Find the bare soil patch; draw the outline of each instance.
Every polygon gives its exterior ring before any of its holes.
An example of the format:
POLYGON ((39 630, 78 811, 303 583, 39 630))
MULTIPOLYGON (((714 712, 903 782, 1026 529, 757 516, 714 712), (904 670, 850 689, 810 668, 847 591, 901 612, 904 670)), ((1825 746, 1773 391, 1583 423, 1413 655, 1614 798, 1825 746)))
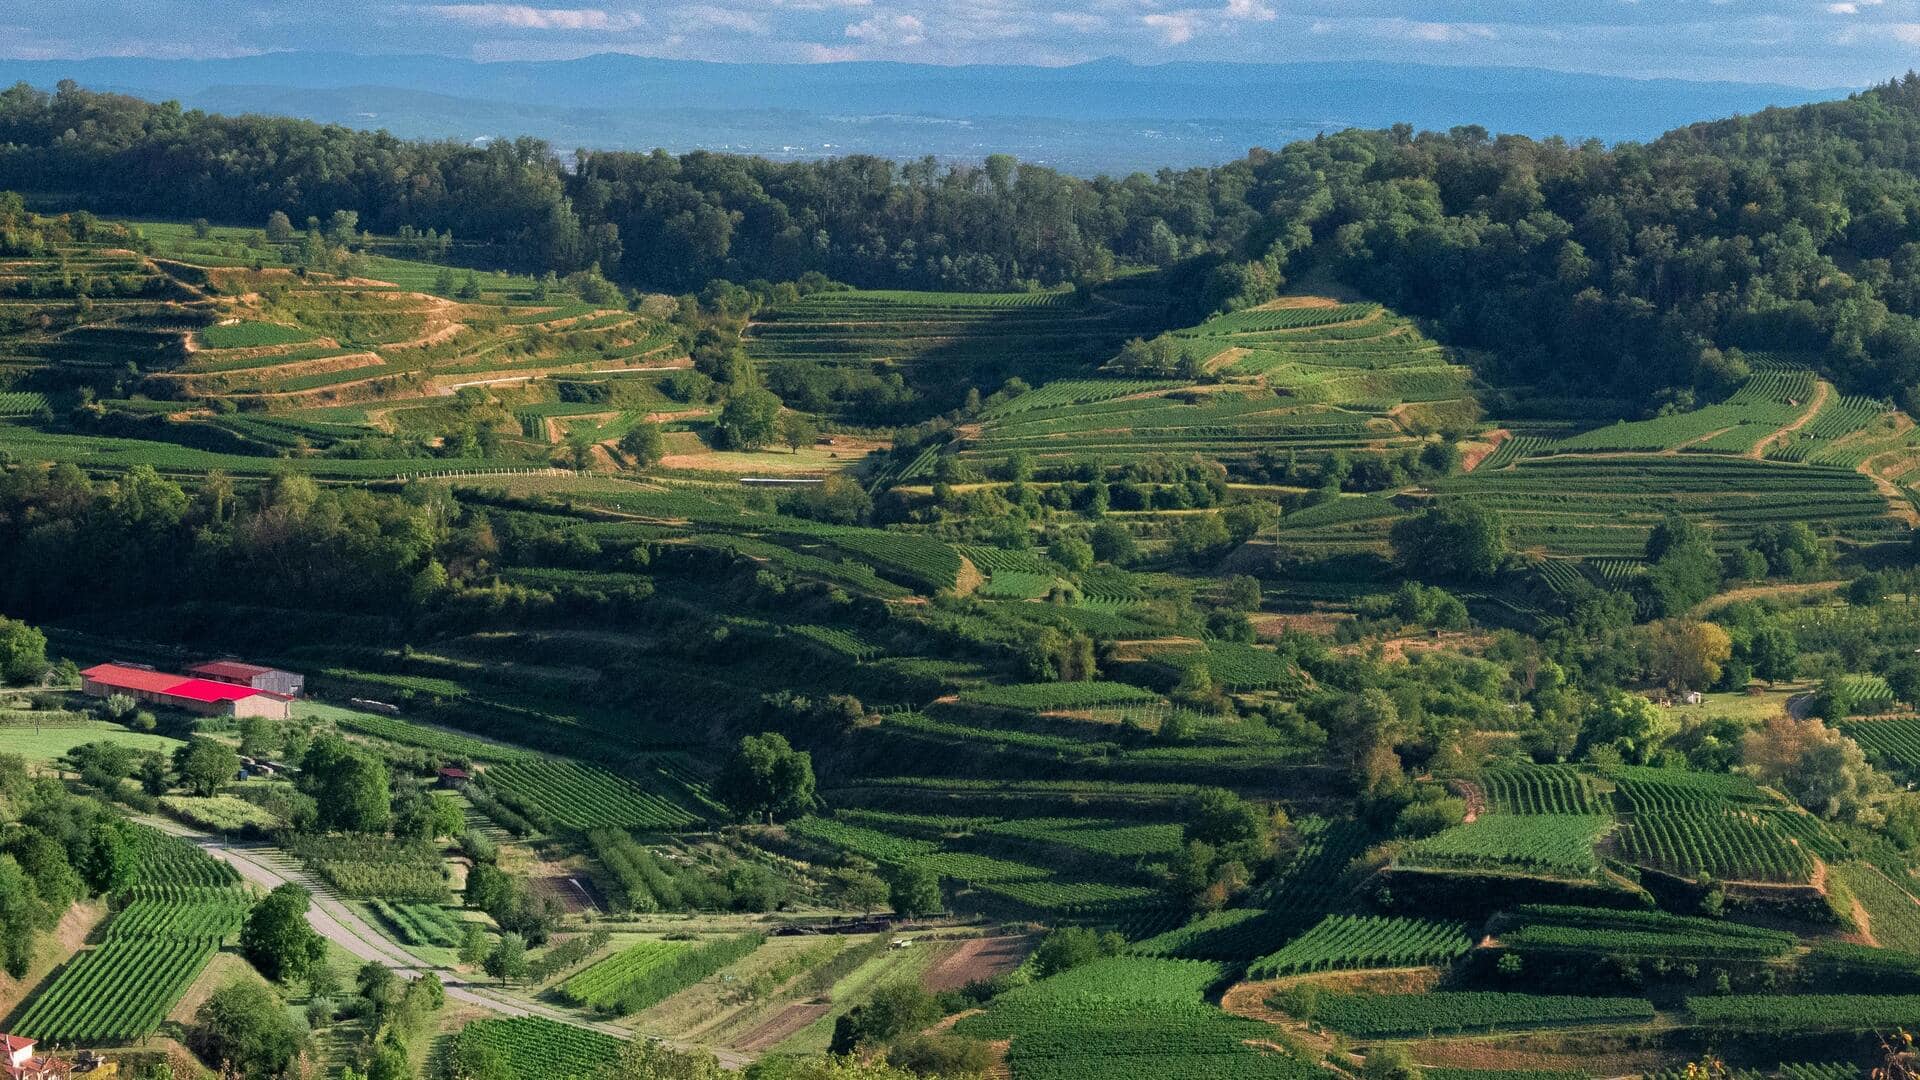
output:
POLYGON ((1017 967, 1032 942, 1025 936, 976 937, 965 941, 929 969, 923 978, 923 987, 934 993, 961 988, 972 982, 993 978, 1017 967))
POLYGON ((571 915, 589 912, 605 912, 606 900, 592 881, 583 875, 570 875, 562 874, 533 879, 533 884, 538 891, 550 897, 571 915))
POLYGON ((1460 444, 1462 456, 1461 465, 1463 472, 1471 473, 1488 457, 1492 455, 1503 443, 1513 437, 1512 432, 1504 427, 1486 433, 1482 439, 1460 444))
POLYGON ((800 1003, 790 1005, 747 1034, 736 1044, 738 1049, 750 1053, 760 1053, 766 1051, 807 1026, 831 1010, 833 1005, 824 1003, 800 1003))

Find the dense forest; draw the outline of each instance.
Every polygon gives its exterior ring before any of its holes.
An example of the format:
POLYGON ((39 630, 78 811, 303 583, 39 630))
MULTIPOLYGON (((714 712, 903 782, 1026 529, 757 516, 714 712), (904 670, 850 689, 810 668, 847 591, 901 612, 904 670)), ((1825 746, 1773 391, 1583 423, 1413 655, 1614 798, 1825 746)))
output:
POLYGON ((685 290, 714 278, 788 280, 812 270, 859 285, 997 290, 1099 280, 1125 266, 1197 261, 1210 303, 1229 307, 1260 300, 1305 273, 1328 272, 1403 310, 1432 320, 1443 339, 1496 352, 1501 380, 1657 402, 1723 387, 1742 367, 1732 348, 1814 351, 1849 389, 1897 395, 1920 381, 1920 182, 1910 172, 1920 148, 1920 79, 1910 76, 1846 100, 1693 126, 1646 145, 1568 145, 1459 128, 1445 134, 1351 130, 1205 169, 1085 181, 997 156, 978 166, 856 157, 794 164, 702 152, 685 155, 579 152, 570 163, 538 140, 430 144, 281 118, 212 116, 66 85, 50 95, 21 84, 0 95, 0 187, 47 193, 102 211, 261 222, 278 210, 298 221, 348 208, 368 230, 441 229, 515 267, 571 272, 597 263, 623 284, 685 290))

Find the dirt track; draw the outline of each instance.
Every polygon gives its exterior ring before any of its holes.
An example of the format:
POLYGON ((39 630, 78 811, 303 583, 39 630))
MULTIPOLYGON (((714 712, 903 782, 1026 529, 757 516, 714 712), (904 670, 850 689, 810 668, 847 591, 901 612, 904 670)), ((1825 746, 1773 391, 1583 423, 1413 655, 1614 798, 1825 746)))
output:
MULTIPOLYGON (((512 1017, 535 1016, 606 1034, 624 1040, 636 1038, 637 1032, 612 1024, 586 1021, 565 1011, 510 997, 501 991, 470 983, 452 970, 427 964, 381 933, 307 875, 268 857, 279 851, 266 845, 252 844, 233 845, 165 819, 145 818, 142 823, 193 843, 213 857, 233 866, 245 880, 269 889, 291 882, 308 889, 313 898, 307 921, 319 933, 362 961, 378 963, 411 980, 431 971, 442 980, 449 998, 512 1017)), ((737 1070, 752 1062, 752 1056, 722 1049, 708 1048, 726 1068, 737 1070)), ((669 1043, 686 1050, 694 1047, 669 1043)))

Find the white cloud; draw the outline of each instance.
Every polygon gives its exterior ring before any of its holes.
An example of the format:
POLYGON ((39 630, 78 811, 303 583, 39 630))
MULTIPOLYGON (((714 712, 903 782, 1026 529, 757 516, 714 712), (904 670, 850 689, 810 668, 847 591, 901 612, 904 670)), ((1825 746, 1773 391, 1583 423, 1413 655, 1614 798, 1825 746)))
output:
POLYGON ((619 31, 632 29, 646 24, 644 16, 637 13, 611 12, 595 8, 540 8, 526 5, 486 3, 433 5, 425 9, 439 16, 469 25, 521 29, 588 31, 619 31))
POLYGON ((926 40, 925 26, 919 18, 913 15, 903 14, 899 15, 877 15, 846 26, 844 31, 845 37, 881 46, 911 46, 923 44, 926 40))
POLYGON ((1223 13, 1226 18, 1231 19, 1255 21, 1273 21, 1278 17, 1275 9, 1259 0, 1229 0, 1223 13))
POLYGON ((1187 11, 1168 13, 1151 13, 1141 17, 1141 22, 1159 32, 1161 42, 1166 45, 1178 45, 1191 41, 1199 31, 1202 17, 1198 12, 1187 11))

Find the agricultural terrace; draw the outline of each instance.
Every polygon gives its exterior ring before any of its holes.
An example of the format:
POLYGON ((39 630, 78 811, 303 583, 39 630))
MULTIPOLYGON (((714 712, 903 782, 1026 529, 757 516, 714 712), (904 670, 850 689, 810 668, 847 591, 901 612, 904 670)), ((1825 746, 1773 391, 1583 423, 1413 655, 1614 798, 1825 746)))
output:
POLYGON ((11 1025, 16 1031, 47 1042, 115 1045, 135 1042, 153 1033, 223 944, 236 933, 251 901, 232 868, 190 845, 141 826, 127 826, 127 840, 139 853, 137 883, 129 889, 118 912, 109 919, 101 942, 78 952, 32 995, 11 1025))
POLYGON ((991 387, 1017 376, 1035 383, 1081 369, 1089 356, 1111 355, 1126 340, 1151 329, 1158 312, 1137 300, 1125 284, 1084 294, 1069 292, 985 294, 853 290, 820 293, 759 312, 749 327, 746 342, 749 355, 764 365, 809 364, 897 367, 909 369, 916 384, 964 380, 966 385, 991 387))
MULTIPOLYGON (((450 968, 473 927, 495 934, 515 912, 456 908, 456 888, 486 857, 564 910, 525 978, 489 990, 583 1021, 751 1054, 825 1051, 838 1024, 887 986, 951 989, 1008 971, 1053 928, 1097 930, 1098 959, 1006 990, 952 1024, 959 1037, 1003 1042, 1011 1080, 1315 1076, 1330 1031, 1369 1041, 1416 1039, 1421 1063, 1474 1061, 1482 1035, 1558 1028, 1644 1053, 1608 1075, 1679 1064, 1687 1040, 1649 1049, 1648 1023, 1683 1027, 1848 1030, 1819 997, 1855 989, 1869 1017, 1906 1007, 1920 929, 1907 854, 1862 821, 1824 821, 1725 765, 1802 684, 1714 694, 1666 744, 1591 747, 1581 737, 1603 687, 1642 686, 1639 610, 1618 613, 1617 636, 1586 640, 1569 614, 1575 600, 1645 582, 1647 536, 1678 509, 1730 555, 1779 522, 1804 522, 1834 543, 1836 575, 1862 554, 1900 570, 1911 422, 1880 400, 1844 395, 1803 363, 1766 361, 1721 400, 1651 419, 1633 402, 1546 400, 1370 301, 1297 296, 1168 331, 1166 282, 1132 273, 1084 290, 981 295, 774 287, 733 313, 437 264, 381 237, 327 270, 241 230, 158 227, 68 245, 29 270, 62 298, 49 319, 6 332, 0 447, 15 463, 70 462, 103 479, 147 465, 182 485, 187 524, 155 561, 219 535, 240 578, 295 560, 254 543, 307 511, 383 552, 171 610, 162 581, 48 619, 56 653, 151 659, 241 651, 308 673, 317 698, 294 710, 304 734, 338 733, 422 785, 460 767, 463 859, 441 840, 295 832, 286 853, 384 936, 450 968), (1516 555, 1491 581, 1439 583, 1468 615, 1443 621, 1383 560, 1392 526, 1438 501, 1496 510, 1516 555), (955 921, 898 950, 886 934, 776 933, 891 907, 906 878, 938 889, 915 905, 1023 928, 990 964, 955 921), (743 806, 729 758, 741 736, 768 731, 811 754, 817 788, 775 818, 743 806), (1388 772, 1416 804, 1356 803, 1355 702, 1377 688, 1399 714, 1388 772), (762 385, 788 390, 770 448, 725 447, 721 372, 744 356, 762 385), (55 256, 119 281, 85 321, 67 316, 55 256), (329 593, 365 579, 383 591, 334 607, 329 593), (751 488, 742 476, 824 482, 751 488), (329 487, 261 483, 288 471, 329 487)), ((149 1036, 239 924, 245 906, 233 872, 188 846, 141 833, 141 878, 97 934, 22 1005, 16 1027, 49 1039, 125 1043, 149 1036)), ((1892 711, 1907 681, 1868 656, 1920 647, 1897 577, 1884 604, 1811 603, 1780 617, 1833 697, 1892 711)), ((596 1029, 462 1016, 456 1046, 563 1077, 593 1075, 618 1049, 596 1029)), ((277 826, 285 781, 244 780, 158 804, 212 829, 277 826)), ((1889 774, 1920 770, 1920 734, 1901 713, 1840 723, 1889 774)), ((54 716, 25 693, 0 719, 24 746, 53 746, 54 716)), ((40 761, 134 731, 89 716, 40 761)), ((122 489, 100 487, 68 525, 118 520, 122 489)), ((1543 1050, 1524 1080, 1564 1080, 1590 1063, 1543 1050)), ((8 522, 58 515, 62 501, 32 487, 8 522)), ((60 599, 19 585, 35 613, 60 599)), ((1523 1080, 1438 1070, 1433 1080, 1523 1080)))

